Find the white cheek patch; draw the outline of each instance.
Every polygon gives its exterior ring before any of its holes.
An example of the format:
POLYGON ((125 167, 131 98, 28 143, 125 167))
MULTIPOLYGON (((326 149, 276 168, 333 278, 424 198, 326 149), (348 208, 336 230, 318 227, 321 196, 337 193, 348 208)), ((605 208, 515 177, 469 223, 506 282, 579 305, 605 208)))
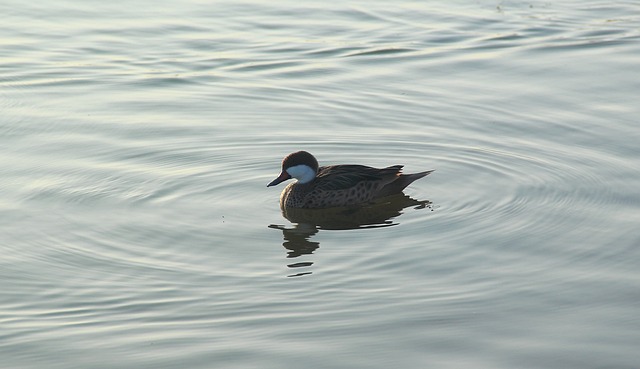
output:
POLYGON ((288 174, 292 177, 297 179, 301 183, 306 183, 314 179, 317 173, 310 167, 304 164, 300 164, 292 167, 290 167, 286 170, 288 174))

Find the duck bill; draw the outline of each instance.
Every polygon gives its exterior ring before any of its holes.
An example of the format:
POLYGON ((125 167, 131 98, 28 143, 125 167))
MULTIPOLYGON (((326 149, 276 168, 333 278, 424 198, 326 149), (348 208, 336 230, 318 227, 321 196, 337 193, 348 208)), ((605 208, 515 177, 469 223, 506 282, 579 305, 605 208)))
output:
POLYGON ((291 178, 291 177, 286 171, 282 171, 279 176, 267 185, 267 187, 274 186, 282 182, 291 178))

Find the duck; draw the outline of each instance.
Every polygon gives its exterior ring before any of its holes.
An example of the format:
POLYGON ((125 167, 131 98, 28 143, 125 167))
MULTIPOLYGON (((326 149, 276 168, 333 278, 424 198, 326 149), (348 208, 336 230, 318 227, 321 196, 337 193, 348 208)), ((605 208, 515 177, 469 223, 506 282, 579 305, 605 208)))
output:
POLYGON ((316 158, 310 153, 306 151, 297 151, 288 155, 283 159, 281 172, 278 177, 269 183, 267 187, 275 186, 285 181, 294 178, 298 180, 287 185, 283 190, 280 196, 280 206, 282 210, 289 208, 318 209, 366 204, 374 200, 400 193, 413 182, 430 174, 433 170, 410 174, 401 174, 403 165, 394 165, 383 168, 375 168, 363 165, 347 164, 320 166, 316 158))

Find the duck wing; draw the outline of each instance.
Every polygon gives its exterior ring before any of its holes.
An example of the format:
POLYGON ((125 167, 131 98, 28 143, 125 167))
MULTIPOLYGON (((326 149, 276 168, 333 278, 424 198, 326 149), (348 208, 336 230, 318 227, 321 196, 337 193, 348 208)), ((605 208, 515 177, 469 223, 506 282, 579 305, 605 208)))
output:
POLYGON ((382 186, 392 182, 400 175, 403 165, 396 165, 380 169, 362 165, 335 165, 320 167, 316 178, 314 184, 317 189, 329 191, 348 189, 362 182, 367 181, 377 182, 382 186))

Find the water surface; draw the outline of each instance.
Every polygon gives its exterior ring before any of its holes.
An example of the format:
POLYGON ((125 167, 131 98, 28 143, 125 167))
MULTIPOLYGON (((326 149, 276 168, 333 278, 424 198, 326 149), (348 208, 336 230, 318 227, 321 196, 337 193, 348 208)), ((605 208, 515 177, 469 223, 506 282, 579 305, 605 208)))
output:
POLYGON ((306 2, 192 2, 3 2, 0 47, 0 162, 0 281, 0 355, 6 368, 235 368, 425 368, 635 368, 640 360, 639 282, 640 195, 637 64, 640 60, 639 6, 633 1, 505 2, 354 2, 331 6, 306 2), (279 173, 282 156, 302 148, 315 154, 321 164, 354 163, 381 167, 403 163, 406 172, 437 171, 407 188, 406 195, 375 209, 287 220, 278 209, 279 188, 264 187, 279 173))

